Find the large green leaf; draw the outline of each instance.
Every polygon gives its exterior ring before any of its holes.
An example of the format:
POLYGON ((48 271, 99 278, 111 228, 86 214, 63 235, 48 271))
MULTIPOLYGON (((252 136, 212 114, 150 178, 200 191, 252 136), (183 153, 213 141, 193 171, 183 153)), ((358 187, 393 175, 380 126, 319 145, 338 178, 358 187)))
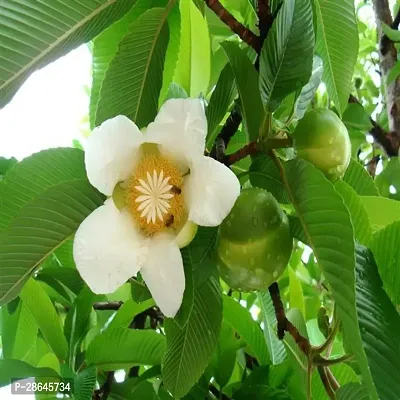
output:
POLYGON ((217 135, 216 129, 221 121, 222 121, 232 103, 237 96, 237 89, 234 81, 234 77, 231 65, 227 64, 222 71, 219 78, 216 86, 211 96, 206 112, 208 126, 208 130, 206 142, 206 147, 210 149, 214 142, 217 135))
POLYGON ((268 191, 281 203, 285 203, 285 204, 290 202, 287 191, 282 181, 278 170, 276 166, 271 158, 265 155, 261 155, 254 158, 250 167, 250 181, 253 186, 257 187, 262 188, 268 191))
POLYGON ((43 287, 38 282, 31 278, 25 284, 20 294, 20 297, 23 303, 29 310, 35 319, 38 326, 43 336, 54 352, 61 361, 66 360, 68 351, 68 345, 62 329, 61 321, 57 312, 49 297, 43 287))
POLYGON ((297 119, 302 119, 309 105, 313 99, 319 86, 321 82, 323 71, 323 65, 322 60, 318 56, 314 56, 312 68, 312 73, 310 79, 307 84, 303 87, 299 96, 296 100, 295 107, 295 112, 294 114, 297 119))
POLYGON ((96 384, 97 372, 95 367, 90 367, 83 370, 78 373, 74 380, 74 400, 91 400, 92 398, 94 389, 96 384))
POLYGON ((64 332, 69 344, 69 364, 73 369, 74 365, 75 355, 83 339, 90 327, 89 322, 90 315, 92 311, 92 305, 96 295, 86 286, 85 286, 77 297, 74 303, 68 312, 65 321, 64 332))
POLYGON ((376 177, 375 182, 380 194, 383 196, 395 199, 400 201, 400 157, 394 157, 388 161, 388 162, 381 173, 376 177), (391 186, 395 187, 396 193, 390 193, 391 186))
POLYGON ((186 395, 199 379, 210 361, 217 345, 221 325, 222 315, 222 306, 221 291, 218 280, 214 274, 194 290, 194 300, 192 309, 184 327, 182 329, 173 319, 168 319, 165 323, 165 328, 167 340, 167 348, 162 366, 162 375, 165 386, 175 397, 180 398, 186 395))
POLYGON ((389 199, 384 197, 372 196, 360 196, 361 199, 367 213, 373 230, 378 230, 384 228, 388 225, 400 220, 400 201, 389 199))
POLYGON ((263 330, 266 343, 268 347, 269 352, 272 364, 275 365, 280 364, 284 362, 286 358, 286 351, 284 346, 282 342, 278 338, 275 331, 276 322, 276 317, 274 307, 269 292, 258 292, 257 294, 259 302, 260 302, 264 325, 264 329, 263 330))
POLYGON ((361 243, 367 245, 369 244, 372 238, 372 230, 371 226, 369 222, 368 215, 359 196, 357 194, 352 187, 345 182, 340 180, 335 183, 335 188, 343 198, 344 202, 348 209, 350 213, 354 229, 355 234, 355 238, 361 243))
POLYGON ((0 183, 1 187, 0 208, 0 245, 2 250, 0 254, 0 304, 4 304, 15 297, 28 277, 48 255, 70 237, 89 214, 103 203, 104 197, 90 185, 85 172, 83 152, 77 149, 67 148, 59 148, 43 151, 31 156, 14 166, 0 183))
POLYGON ((109 65, 114 56, 116 55, 119 43, 128 32, 130 25, 144 12, 150 7, 149 0, 136 0, 136 4, 132 8, 125 16, 105 30, 93 40, 92 59, 92 83, 90 97, 89 115, 90 117, 90 127, 93 128, 95 123, 95 119, 98 101, 102 83, 109 65))
POLYGON ((100 369, 108 371, 128 368, 134 365, 155 365, 160 364, 165 351, 166 343, 165 337, 151 330, 137 330, 125 328, 114 328, 106 331, 92 340, 88 348, 86 354, 86 360, 88 365, 95 365, 100 369))
POLYGON ((249 141, 256 140, 258 136, 260 123, 263 115, 263 109, 258 84, 258 75, 252 63, 246 54, 245 50, 241 50, 239 46, 231 42, 224 42, 221 45, 227 56, 231 65, 241 102, 241 112, 243 120, 243 124, 249 141))
POLYGON ((52 377, 56 378, 60 376, 55 371, 49 368, 38 368, 20 360, 10 359, 12 360, 0 360, 0 387, 6 386, 11 384, 12 379, 18 378, 21 379, 32 377, 52 377))
POLYGON ((16 158, 13 157, 11 158, 0 157, 0 182, 3 178, 3 177, 10 168, 18 162, 16 158))
POLYGON ((263 333, 258 323, 254 321, 250 313, 236 301, 232 298, 225 295, 223 300, 224 304, 224 320, 240 335, 247 344, 255 357, 261 365, 268 364, 270 363, 270 358, 266 344, 263 335, 263 333))
POLYGON ((344 176, 343 181, 350 185, 357 193, 358 195, 365 196, 379 196, 378 191, 372 178, 369 174, 359 162, 353 159, 352 159, 344 176))
POLYGON ((336 393, 337 393, 337 400, 369 400, 370 397, 369 397, 367 392, 364 387, 359 384, 352 382, 351 382, 339 388, 336 393))
POLYGON ((379 272, 383 282, 384 288, 390 298, 395 305, 400 305, 400 253, 399 249, 400 241, 400 221, 397 221, 376 233, 371 244, 371 248, 378 266, 379 272))
POLYGON ((372 253, 364 246, 356 245, 356 275, 357 309, 361 334, 369 366, 380 400, 392 400, 398 397, 400 386, 400 316, 382 287, 382 283, 372 253))
POLYGON ((361 104, 357 103, 349 103, 344 111, 342 120, 348 129, 352 128, 360 130, 366 133, 372 128, 372 124, 369 115, 361 104))
POLYGON ((295 159, 284 164, 284 171, 285 181, 291 199, 302 225, 307 239, 330 287, 336 304, 339 317, 342 322, 346 339, 357 359, 364 380, 372 395, 376 398, 375 390, 367 364, 359 330, 357 324, 357 319, 355 299, 355 263, 354 234, 350 215, 340 195, 335 189, 332 183, 317 169, 309 163, 300 159, 295 159))
POLYGON ((11 310, 10 304, 1 308, 1 331, 2 353, 2 358, 13 359, 23 359, 36 341, 38 331, 38 327, 34 318, 28 308, 23 302, 19 301, 17 308, 15 310, 11 310))
POLYGON ((0 2, 0 13, 2 20, 0 31, 1 44, 0 49, 1 56, 0 69, 0 90, 2 94, 0 102, 0 107, 6 105, 31 73, 62 56, 81 44, 87 42, 96 36, 115 21, 121 18, 132 6, 136 0, 119 1, 115 0, 87 0, 83 3, 78 0, 60 0, 56 3, 52 2, 40 2, 34 0, 17 1, 13 0, 0 2))
POLYGON ((266 109, 271 112, 275 111, 279 106, 281 102, 287 95, 296 90, 300 91, 303 86, 307 84, 311 76, 313 59, 313 52, 315 41, 313 26, 311 2, 308 0, 294 0, 283 2, 282 6, 270 30, 261 50, 260 63, 260 90, 263 102, 266 109))
POLYGON ((210 45, 208 27, 207 22, 192 0, 180 0, 181 24, 181 28, 179 56, 174 77, 174 81, 183 87, 190 97, 196 97, 201 94, 205 97, 210 79, 210 45))
POLYGON ((314 0, 315 10, 317 17, 317 41, 316 46, 317 52, 323 60, 324 64, 323 79, 327 87, 328 92, 340 115, 342 115, 347 105, 349 94, 351 90, 351 82, 358 54, 358 31, 353 0, 314 0))
POLYGON ((158 109, 158 100, 162 84, 164 61, 169 37, 167 19, 171 7, 164 8, 154 8, 147 11, 138 18, 121 41, 116 54, 110 63, 102 83, 95 120, 95 126, 99 125, 106 120, 121 114, 125 115, 133 121, 141 128, 154 120, 158 109))

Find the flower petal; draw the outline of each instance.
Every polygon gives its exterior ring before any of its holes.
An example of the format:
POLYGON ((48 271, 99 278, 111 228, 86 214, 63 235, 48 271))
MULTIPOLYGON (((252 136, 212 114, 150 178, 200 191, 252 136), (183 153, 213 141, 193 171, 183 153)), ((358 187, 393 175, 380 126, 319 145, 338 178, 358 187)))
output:
POLYGON ((85 150, 85 162, 88 178, 92 185, 103 193, 108 196, 112 195, 113 189, 118 182, 125 180, 130 176, 137 160, 136 154, 140 145, 143 141, 144 136, 133 122, 124 116, 120 115, 102 123, 100 127, 95 128, 89 138, 85 150))
POLYGON ((73 250, 74 259, 79 273, 94 293, 103 294, 113 292, 131 277, 136 275, 142 266, 146 262, 148 250, 147 241, 136 232, 127 211, 120 212, 115 206, 111 198, 105 204, 97 209, 85 219, 79 228, 75 236, 73 250))
POLYGON ((168 99, 161 108, 154 122, 147 127, 145 138, 146 141, 159 144, 162 152, 173 157, 186 164, 189 160, 202 156, 205 148, 205 140, 207 132, 207 122, 203 105, 200 99, 168 99))
POLYGON ((173 239, 165 234, 161 234, 154 237, 150 244, 148 261, 141 271, 142 276, 146 283, 155 301, 166 317, 174 317, 181 306, 185 285, 185 281, 182 258, 179 249, 173 239))
POLYGON ((218 226, 228 214, 232 208, 240 192, 240 185, 239 181, 233 172, 227 167, 221 163, 209 157, 203 157, 197 162, 192 164, 191 169, 184 186, 186 203, 189 211, 189 215, 188 219, 202 226, 218 226))

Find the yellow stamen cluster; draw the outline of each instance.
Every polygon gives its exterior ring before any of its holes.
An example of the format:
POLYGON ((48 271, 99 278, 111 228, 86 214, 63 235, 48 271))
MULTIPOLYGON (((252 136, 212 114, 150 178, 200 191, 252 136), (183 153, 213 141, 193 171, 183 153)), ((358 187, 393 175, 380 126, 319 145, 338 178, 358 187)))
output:
POLYGON ((144 154, 128 183, 125 193, 125 201, 128 209, 144 233, 151 236, 165 229, 176 229, 182 225, 184 213, 184 202, 182 192, 183 178, 179 169, 167 159, 155 154, 144 154))

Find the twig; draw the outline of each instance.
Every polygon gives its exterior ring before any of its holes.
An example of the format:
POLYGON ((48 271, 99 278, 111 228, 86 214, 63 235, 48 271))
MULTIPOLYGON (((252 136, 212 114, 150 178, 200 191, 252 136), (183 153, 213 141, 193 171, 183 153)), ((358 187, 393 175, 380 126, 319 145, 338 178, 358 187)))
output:
POLYGON ((219 0, 205 0, 206 5, 235 33, 245 42, 259 53, 261 47, 261 43, 260 38, 256 35, 249 29, 244 26, 227 10, 224 7, 219 0))
POLYGON ((335 393, 340 387, 340 386, 338 382, 332 372, 329 367, 326 367, 325 371, 326 371, 327 376, 329 380, 330 385, 335 393))
MULTIPOLYGON (((370 115, 369 119, 372 125, 372 128, 369 132, 374 139, 377 144, 380 145, 389 157, 397 156, 399 151, 400 145, 400 137, 394 132, 386 132, 370 115)), ((349 95, 349 103, 356 103, 361 105, 360 101, 353 95, 349 95)))
POLYGON ((256 141, 253 141, 243 147, 234 153, 231 154, 224 157, 224 163, 227 165, 231 165, 250 155, 256 154, 259 150, 256 141))
POLYGON ((287 319, 285 313, 283 304, 280 295, 278 284, 275 282, 269 287, 269 291, 274 307, 278 325, 278 337, 281 341, 283 339, 285 331, 289 333, 294 339, 297 344, 304 354, 308 355, 312 352, 312 347, 309 341, 301 335, 297 328, 287 319))
POLYGON ((96 302, 93 304, 93 308, 96 310, 118 310, 123 304, 123 302, 121 301, 116 301, 114 302, 96 302))
POLYGON ((335 392, 333 390, 330 384, 330 383, 329 379, 327 375, 326 368, 321 366, 318 367, 318 372, 324 387, 328 395, 331 400, 335 400, 336 398, 335 392))
POLYGON ((100 389, 94 391, 92 396, 93 400, 106 400, 108 397, 111 391, 111 387, 114 380, 114 371, 110 371, 107 375, 106 379, 104 383, 100 388, 100 389))
POLYGON ((334 365, 351 360, 353 357, 353 355, 346 354, 340 357, 332 359, 327 359, 317 354, 317 355, 314 356, 313 361, 314 365, 325 366, 330 366, 334 365))

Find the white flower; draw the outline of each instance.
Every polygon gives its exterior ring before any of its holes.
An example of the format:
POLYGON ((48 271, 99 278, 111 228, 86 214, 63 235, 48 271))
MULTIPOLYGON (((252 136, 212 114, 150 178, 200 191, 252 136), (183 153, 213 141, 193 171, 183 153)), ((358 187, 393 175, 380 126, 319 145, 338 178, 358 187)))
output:
POLYGON ((79 272, 93 292, 101 294, 111 293, 133 276, 140 272, 156 302, 166 316, 174 317, 181 305, 185 284, 183 264, 179 248, 188 244, 194 235, 196 225, 217 226, 226 217, 239 195, 240 187, 238 180, 229 168, 211 158, 204 156, 207 123, 202 103, 195 99, 171 99, 164 104, 154 122, 142 133, 134 123, 124 116, 118 116, 105 122, 94 130, 88 141, 85 154, 85 162, 89 181, 99 190, 110 198, 83 221, 76 234, 74 244, 74 258, 79 272))

